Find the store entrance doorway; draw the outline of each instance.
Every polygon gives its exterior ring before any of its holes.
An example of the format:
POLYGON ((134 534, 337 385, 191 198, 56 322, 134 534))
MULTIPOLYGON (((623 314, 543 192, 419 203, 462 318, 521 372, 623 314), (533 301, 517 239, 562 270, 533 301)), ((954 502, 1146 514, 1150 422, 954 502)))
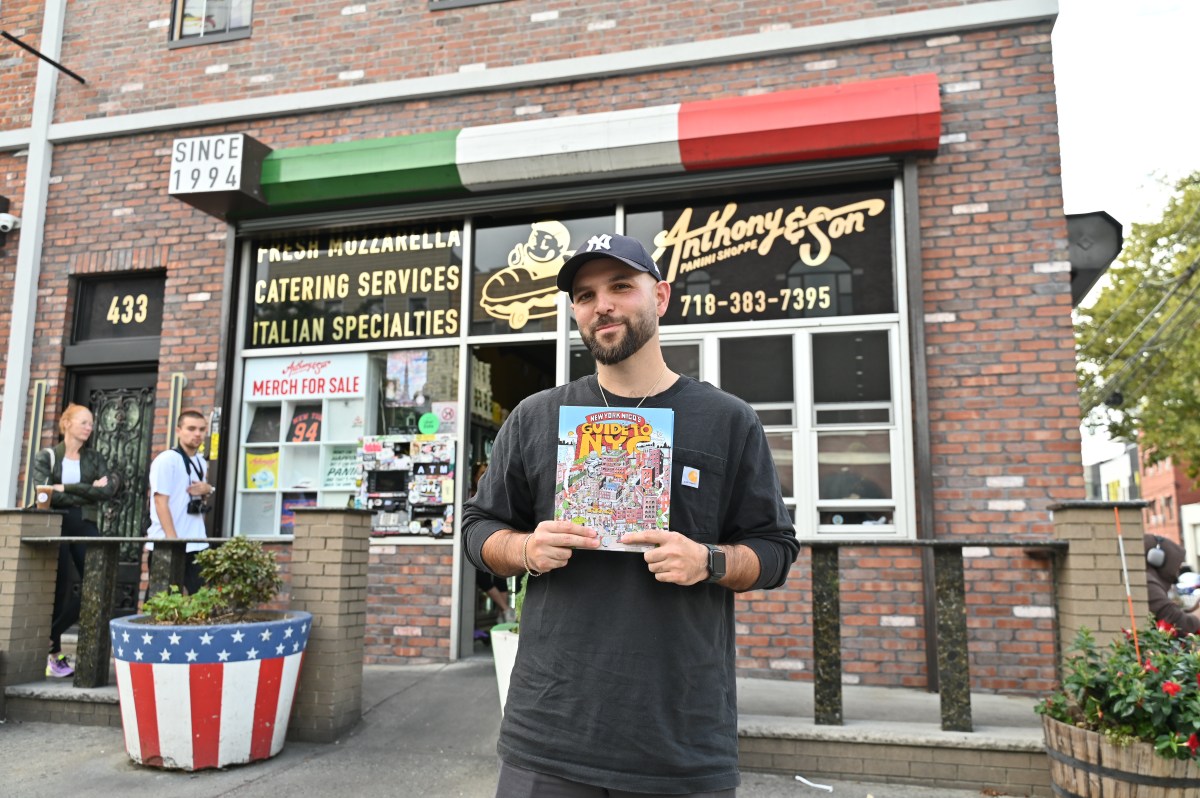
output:
MULTIPOLYGON (((494 441, 502 423, 522 399, 556 384, 555 345, 551 342, 472 347, 468 391, 470 411, 467 415, 466 451, 463 461, 468 497, 473 496, 477 485, 489 465, 494 441)), ((504 605, 511 605, 511 599, 519 585, 515 578, 493 582, 488 574, 478 571, 465 560, 461 595, 465 597, 462 629, 464 633, 462 651, 490 656, 488 629, 505 620, 504 605)))
MULTIPOLYGON (((149 368, 131 368, 126 370, 102 372, 72 371, 68 375, 69 391, 72 401, 90 408, 94 418, 94 431, 89 444, 103 455, 119 486, 111 501, 105 504, 98 520, 101 535, 108 537, 140 537, 149 526, 148 479, 151 451, 157 371, 149 368)), ((121 546, 118 567, 118 584, 113 617, 122 617, 136 613, 142 548, 134 543, 121 546)))

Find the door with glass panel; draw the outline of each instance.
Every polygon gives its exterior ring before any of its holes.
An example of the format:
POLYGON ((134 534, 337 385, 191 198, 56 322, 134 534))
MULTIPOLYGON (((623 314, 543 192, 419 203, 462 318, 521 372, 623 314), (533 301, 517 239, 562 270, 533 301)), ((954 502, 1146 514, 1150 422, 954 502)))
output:
POLYGON ((816 332, 810 335, 812 400, 807 437, 815 453, 815 504, 818 533, 894 534, 898 531, 897 510, 903 497, 901 472, 902 430, 897 411, 893 329, 864 329, 849 331, 816 332))

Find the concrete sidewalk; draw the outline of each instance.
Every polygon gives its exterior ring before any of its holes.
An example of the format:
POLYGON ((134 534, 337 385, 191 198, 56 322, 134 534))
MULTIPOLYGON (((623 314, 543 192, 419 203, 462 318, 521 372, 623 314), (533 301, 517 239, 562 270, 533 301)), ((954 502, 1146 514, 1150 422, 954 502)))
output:
MULTIPOLYGON (((135 766, 125 753, 120 729, 33 723, 0 723, 0 794, 17 798, 59 798, 82 795, 160 798, 228 796, 273 798, 340 795, 400 796, 404 798, 492 798, 497 767, 495 744, 501 719, 492 659, 478 657, 461 662, 441 665, 365 668, 363 720, 338 743, 327 745, 289 742, 279 756, 264 762, 217 771, 182 773, 135 766)), ((846 798, 980 798, 978 791, 813 779, 833 787, 833 793, 805 786, 789 775, 744 773, 738 798, 806 798, 830 795, 846 798)), ((738 682, 743 715, 797 720, 811 710, 811 686, 750 680, 738 682)), ((938 716, 936 698, 921 694, 904 695, 886 689, 887 703, 866 688, 854 688, 846 697, 846 718, 889 716, 888 725, 938 716)), ((998 697, 997 707, 976 707, 976 717, 1011 711, 1009 720, 1037 728, 1030 701, 998 697)))

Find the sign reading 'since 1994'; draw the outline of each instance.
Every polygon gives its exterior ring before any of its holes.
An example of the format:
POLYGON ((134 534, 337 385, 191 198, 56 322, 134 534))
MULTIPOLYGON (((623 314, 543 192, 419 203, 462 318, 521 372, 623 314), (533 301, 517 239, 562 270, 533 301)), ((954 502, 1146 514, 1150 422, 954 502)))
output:
POLYGON ((330 233, 278 242, 261 241, 255 250, 257 264, 250 290, 251 311, 247 323, 245 347, 255 349, 300 346, 341 345, 458 335, 462 277, 462 232, 457 228, 414 230, 379 230, 368 233, 330 233))

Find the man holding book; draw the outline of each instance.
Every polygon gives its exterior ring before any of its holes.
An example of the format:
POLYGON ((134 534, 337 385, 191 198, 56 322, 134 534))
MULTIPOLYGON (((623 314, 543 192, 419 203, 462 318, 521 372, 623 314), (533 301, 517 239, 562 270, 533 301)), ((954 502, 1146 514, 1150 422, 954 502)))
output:
POLYGON ((657 327, 670 299, 670 287, 640 241, 620 235, 595 235, 561 267, 556 285, 569 293, 581 336, 597 362, 597 374, 530 396, 516 407, 497 436, 489 469, 465 509, 463 530, 468 557, 476 567, 504 576, 528 572, 518 651, 498 745, 501 764, 497 798, 646 794, 732 797, 738 784, 734 592, 780 587, 799 549, 761 423, 748 404, 709 385, 670 371, 663 357, 657 327), (626 443, 625 451, 581 454, 579 430, 596 420, 609 439, 626 443), (578 500, 590 479, 596 480, 594 501, 578 500), (615 435, 613 418, 631 425, 615 435), (669 439, 650 430, 670 427, 669 439))

